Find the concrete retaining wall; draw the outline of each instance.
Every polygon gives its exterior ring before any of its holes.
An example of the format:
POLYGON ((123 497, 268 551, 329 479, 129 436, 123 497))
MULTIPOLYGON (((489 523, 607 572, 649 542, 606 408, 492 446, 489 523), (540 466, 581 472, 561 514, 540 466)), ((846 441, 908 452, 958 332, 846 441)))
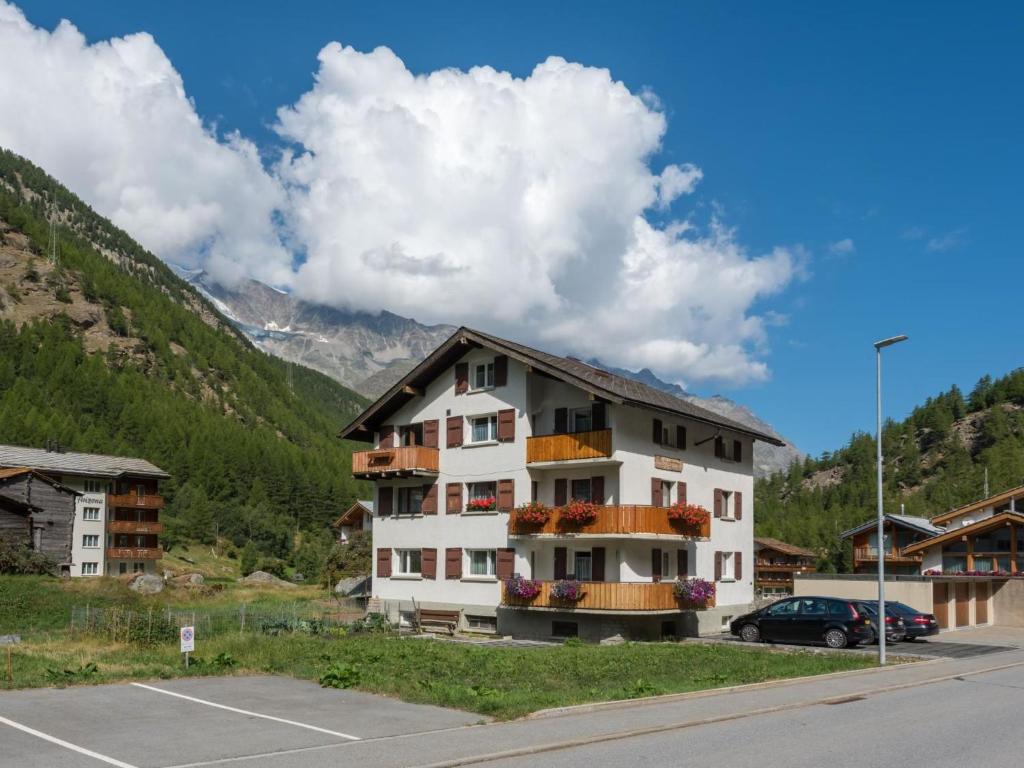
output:
MULTIPOLYGON (((830 578, 826 575, 817 575, 812 578, 797 577, 794 581, 794 596, 830 596, 866 600, 878 600, 877 577, 873 575, 851 575, 839 574, 830 578)), ((919 611, 930 613, 933 608, 933 597, 931 581, 924 578, 905 577, 886 578, 885 587, 886 601, 903 602, 919 611)))
POLYGON ((1024 627, 1024 581, 1017 579, 1011 579, 1004 582, 995 582, 992 599, 993 623, 1001 626, 1024 627))

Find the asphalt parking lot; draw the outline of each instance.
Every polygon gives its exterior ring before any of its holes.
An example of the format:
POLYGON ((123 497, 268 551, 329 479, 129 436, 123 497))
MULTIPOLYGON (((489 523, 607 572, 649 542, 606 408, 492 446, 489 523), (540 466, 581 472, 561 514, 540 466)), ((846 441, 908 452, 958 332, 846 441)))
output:
POLYGON ((278 677, 224 677, 68 688, 16 691, 0 695, 0 767, 5 768, 86 768, 104 764, 132 768, 204 765, 255 754, 405 736, 486 722, 480 715, 414 704, 349 690, 323 689, 313 683, 278 677))

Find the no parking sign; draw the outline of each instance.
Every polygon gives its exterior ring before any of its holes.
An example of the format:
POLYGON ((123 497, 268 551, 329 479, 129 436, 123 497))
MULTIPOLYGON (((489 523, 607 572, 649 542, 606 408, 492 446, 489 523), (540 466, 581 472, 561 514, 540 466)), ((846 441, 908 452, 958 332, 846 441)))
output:
POLYGON ((186 626, 180 628, 180 652, 185 653, 194 652, 195 642, 195 634, 193 626, 186 626))

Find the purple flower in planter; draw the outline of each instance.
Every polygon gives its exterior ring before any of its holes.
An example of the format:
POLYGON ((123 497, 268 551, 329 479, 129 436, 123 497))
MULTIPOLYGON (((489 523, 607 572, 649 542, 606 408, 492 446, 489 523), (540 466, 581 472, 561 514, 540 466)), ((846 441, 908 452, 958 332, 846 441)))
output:
POLYGON ((674 593, 679 600, 693 606, 705 607, 714 599, 716 592, 715 583, 696 577, 675 582, 674 593))
POLYGON ((552 599, 573 602, 578 601, 582 596, 582 588, 578 581, 565 579, 557 581, 552 584, 550 591, 550 595, 552 599))
POLYGON ((517 575, 505 581, 506 593, 511 597, 526 600, 530 600, 536 597, 541 591, 541 582, 527 579, 519 575, 517 575))

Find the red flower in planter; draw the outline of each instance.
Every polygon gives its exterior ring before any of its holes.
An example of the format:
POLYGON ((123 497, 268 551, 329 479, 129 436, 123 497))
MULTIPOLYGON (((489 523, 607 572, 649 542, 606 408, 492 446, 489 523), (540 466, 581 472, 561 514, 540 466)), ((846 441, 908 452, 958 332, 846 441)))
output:
POLYGON ((468 502, 466 506, 466 511, 491 511, 496 510, 496 498, 492 496, 491 497, 478 499, 473 499, 468 502))
POLYGON ((520 523, 528 525, 543 526, 551 517, 553 510, 549 507, 540 502, 535 501, 528 504, 522 505, 515 510, 515 520, 520 523))
POLYGON ((563 521, 577 525, 592 522, 597 516, 597 510, 595 505, 589 501, 578 499, 573 499, 561 508, 561 517, 563 521))
POLYGON ((696 528, 702 526, 707 523, 710 518, 710 512, 705 508, 696 504, 687 504, 678 502, 668 508, 667 514, 670 521, 677 522, 687 526, 696 528))

